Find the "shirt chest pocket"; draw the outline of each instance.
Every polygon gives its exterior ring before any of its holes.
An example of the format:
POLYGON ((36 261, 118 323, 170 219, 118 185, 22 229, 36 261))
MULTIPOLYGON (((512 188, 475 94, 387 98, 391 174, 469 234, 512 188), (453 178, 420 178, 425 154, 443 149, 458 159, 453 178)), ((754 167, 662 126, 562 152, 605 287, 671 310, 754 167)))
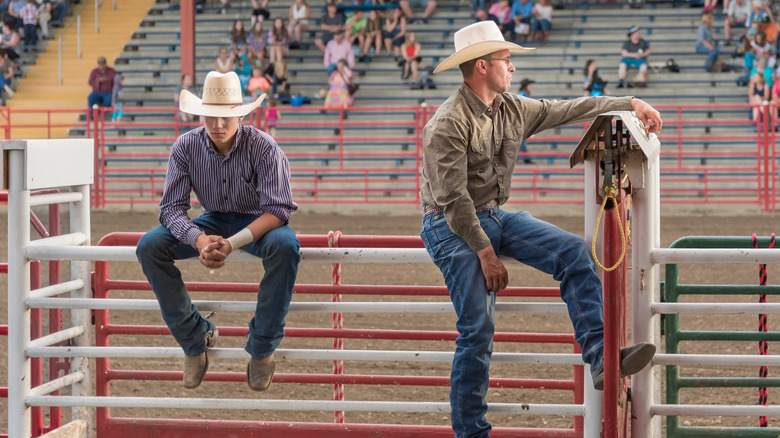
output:
POLYGON ((492 138, 489 132, 482 135, 476 134, 470 139, 468 151, 468 158, 470 163, 478 165, 483 162, 491 160, 492 152, 493 148, 491 146, 492 138))
POLYGON ((509 160, 514 159, 517 155, 523 140, 523 135, 524 131, 520 128, 516 128, 512 127, 505 130, 501 146, 503 158, 509 160))

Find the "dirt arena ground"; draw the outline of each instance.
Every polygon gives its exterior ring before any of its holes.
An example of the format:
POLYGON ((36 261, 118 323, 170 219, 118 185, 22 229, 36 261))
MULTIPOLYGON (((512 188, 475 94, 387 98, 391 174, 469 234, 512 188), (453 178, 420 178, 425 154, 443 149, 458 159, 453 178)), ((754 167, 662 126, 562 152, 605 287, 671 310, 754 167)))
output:
MULTIPOLYGON (((330 230, 339 230, 345 234, 417 235, 420 227, 419 213, 412 207, 320 207, 305 205, 293 217, 291 225, 297 233, 325 234, 330 230)), ((661 223, 663 247, 668 247, 677 238, 690 235, 764 235, 780 231, 775 215, 757 213, 753 206, 736 211, 665 208, 661 223)), ((118 382, 112 384, 112 394, 128 396, 183 396, 225 398, 306 399, 329 400, 333 389, 328 385, 274 384, 268 392, 261 395, 250 391, 244 383, 207 382, 194 391, 185 391, 178 382, 118 382)), ((441 275, 433 265, 403 265, 353 264, 343 266, 342 284, 391 284, 442 285, 441 275)), ((332 421, 333 412, 268 412, 207 410, 170 412, 140 408, 111 410, 114 416, 168 417, 303 421, 332 421)), ((450 330, 454 329, 454 315, 354 314, 345 314, 345 328, 364 328, 450 330)), ((145 231, 157 225, 156 210, 122 208, 109 211, 94 211, 92 217, 92 243, 111 231, 145 231)), ((447 401, 448 387, 347 386, 345 395, 346 400, 447 401)), ((681 281, 685 283, 727 284, 756 284, 758 267, 751 265, 714 266, 710 265, 687 265, 682 267, 681 281)), ((344 373, 355 374, 449 376, 449 364, 378 362, 347 362, 344 373)), ((236 263, 212 272, 196 263, 183 263, 182 269, 187 280, 227 282, 257 282, 261 273, 255 264, 236 263)), ((498 331, 569 332, 572 328, 566 317, 558 315, 516 315, 498 314, 498 331)), ((700 389, 683 391, 683 403, 755 404, 758 398, 756 389, 700 389)), ((419 414, 346 412, 347 421, 360 423, 449 424, 448 414, 419 414)), ((488 402, 572 403, 571 394, 564 391, 543 391, 491 389, 488 402)), ((682 320, 683 329, 712 329, 713 325, 730 330, 756 330, 756 315, 688 317, 682 320)), ((493 377, 524 377, 571 378, 571 367, 493 364, 493 377)), ((530 206, 530 210, 539 217, 580 235, 585 233, 579 207, 551 208, 530 206)), ((453 351, 453 344, 448 342, 399 342, 346 340, 345 349, 388 349, 453 351)), ((491 415, 490 420, 496 426, 570 427, 571 419, 564 417, 491 415)), ((699 342, 683 344, 683 352, 746 354, 757 354, 757 347, 754 342, 734 343, 699 342)), ((544 275, 522 266, 509 266, 511 286, 553 286, 553 282, 544 275)), ((277 373, 331 373, 331 362, 282 360, 277 363, 277 373)), ((331 280, 330 264, 301 264, 298 284, 329 284, 331 280)), ((149 360, 112 360, 112 367, 169 370, 180 370, 179 361, 149 360)), ((158 312, 112 312, 113 323, 162 325, 158 312)), ((331 327, 330 314, 290 313, 287 327, 331 327)), ((726 368, 682 369, 682 376, 756 376, 758 369, 726 368)), ((757 418, 685 418, 683 424, 757 426, 757 418)), ((571 352, 570 347, 520 344, 496 344, 495 351, 571 352)), ((111 279, 142 279, 137 263, 116 263, 111 266, 111 279)), ((287 339, 280 348, 331 348, 332 339, 287 339)), ((246 313, 218 313, 214 319, 217 326, 245 326, 249 318, 246 313)), ((246 360, 213 362, 210 370, 244 372, 246 360)), ((170 336, 152 336, 141 339, 144 344, 159 346, 176 346, 170 336)), ((134 292, 115 292, 112 297, 150 298, 152 293, 134 292)), ((241 347, 243 338, 220 338, 220 347, 241 347)), ((138 345, 138 339, 112 337, 112 345, 138 345)), ((780 284, 780 273, 775 266, 769 266, 769 284, 780 284)), ((295 301, 330 301, 330 297, 297 295, 295 301)), ((221 294, 219 299, 254 300, 254 296, 221 294)), ((754 302, 756 297, 715 297, 719 300, 754 302)), ((0 260, 6 260, 6 239, 0 240, 0 260)), ((6 211, 0 212, 0 228, 7 229, 6 211)), ((384 297, 383 301, 411 301, 416 299, 384 297)), ((6 290, 6 277, 0 275, 0 290, 6 290)), ((0 416, 0 430, 6 430, 6 416, 0 416)), ((0 309, 0 321, 5 323, 8 313, 0 309)), ((194 293, 194 299, 203 299, 209 295, 194 293)), ((0 381, 6 381, 5 370, 0 369, 0 381)), ((344 296, 345 301, 366 299, 344 296)), ((5 355, 7 346, 3 341, 0 350, 5 355)), ((775 399, 770 388, 770 404, 775 399)), ((432 300, 421 296, 415 300, 432 300)), ((777 350, 770 344, 770 353, 777 350)))

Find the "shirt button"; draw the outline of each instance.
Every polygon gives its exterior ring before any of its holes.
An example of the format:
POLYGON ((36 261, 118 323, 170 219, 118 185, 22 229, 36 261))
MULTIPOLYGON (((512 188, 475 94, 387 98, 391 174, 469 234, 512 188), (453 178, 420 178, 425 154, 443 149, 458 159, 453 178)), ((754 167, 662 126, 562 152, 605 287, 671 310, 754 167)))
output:
POLYGON ((223 183, 226 183, 226 179, 223 179, 223 183))

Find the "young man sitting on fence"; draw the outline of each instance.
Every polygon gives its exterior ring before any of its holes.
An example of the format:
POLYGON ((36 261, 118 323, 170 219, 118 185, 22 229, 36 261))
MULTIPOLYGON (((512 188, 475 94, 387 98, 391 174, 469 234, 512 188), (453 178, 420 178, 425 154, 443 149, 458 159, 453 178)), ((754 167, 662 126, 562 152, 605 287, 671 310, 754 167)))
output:
MULTIPOLYGON (((521 143, 531 135, 566 124, 587 121, 604 112, 616 110, 634 110, 649 132, 659 132, 662 124, 659 113, 644 101, 628 97, 585 97, 568 101, 534 100, 509 92, 514 68, 510 54, 531 51, 506 40, 493 20, 468 25, 454 34, 456 52, 437 67, 434 73, 460 66, 464 83, 437 111, 423 130, 424 159, 421 198, 424 205, 422 239, 429 254, 444 276, 458 319, 456 325, 459 334, 452 364, 450 402, 453 429, 457 438, 487 437, 491 428, 485 417, 490 364, 495 326, 494 313, 497 293, 508 287, 508 272, 498 256, 509 257, 547 273, 560 282, 561 297, 567 306, 584 361, 589 364, 595 389, 604 389, 602 288, 589 247, 582 238, 531 216, 528 212, 509 213, 499 208, 509 197, 513 172, 521 143)), ((649 363, 656 351, 653 344, 638 344, 621 350, 620 372, 626 376, 638 372, 649 363)))
POLYGON ((245 349, 251 356, 247 369, 248 384, 253 390, 263 391, 269 387, 274 373, 274 352, 283 338, 285 321, 292 295, 300 258, 298 239, 288 224, 291 213, 297 209, 291 195, 289 162, 272 137, 254 127, 240 123, 243 117, 261 105, 265 95, 250 103, 243 105, 240 81, 235 73, 210 72, 205 79, 201 99, 186 90, 181 91, 179 111, 203 117, 203 126, 180 136, 172 146, 159 216, 162 225, 146 233, 138 243, 136 254, 159 302, 164 321, 185 352, 183 384, 192 389, 200 385, 209 366, 207 349, 215 345, 218 333, 214 324, 199 314, 189 295, 174 261, 198 256, 201 264, 211 269, 221 268, 230 253, 240 248, 263 259, 264 275, 260 283, 254 316, 250 322, 245 349), (205 212, 193 220, 189 217, 191 190, 195 193, 205 212))

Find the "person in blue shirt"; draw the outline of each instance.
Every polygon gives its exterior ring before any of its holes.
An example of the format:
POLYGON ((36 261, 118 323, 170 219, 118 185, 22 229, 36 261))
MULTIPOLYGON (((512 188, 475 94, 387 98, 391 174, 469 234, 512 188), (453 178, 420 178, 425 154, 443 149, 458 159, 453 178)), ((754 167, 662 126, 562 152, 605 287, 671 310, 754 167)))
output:
POLYGON ((515 0, 512 6, 511 14, 515 29, 515 34, 526 40, 530 30, 530 24, 532 16, 533 5, 531 0, 515 0))

